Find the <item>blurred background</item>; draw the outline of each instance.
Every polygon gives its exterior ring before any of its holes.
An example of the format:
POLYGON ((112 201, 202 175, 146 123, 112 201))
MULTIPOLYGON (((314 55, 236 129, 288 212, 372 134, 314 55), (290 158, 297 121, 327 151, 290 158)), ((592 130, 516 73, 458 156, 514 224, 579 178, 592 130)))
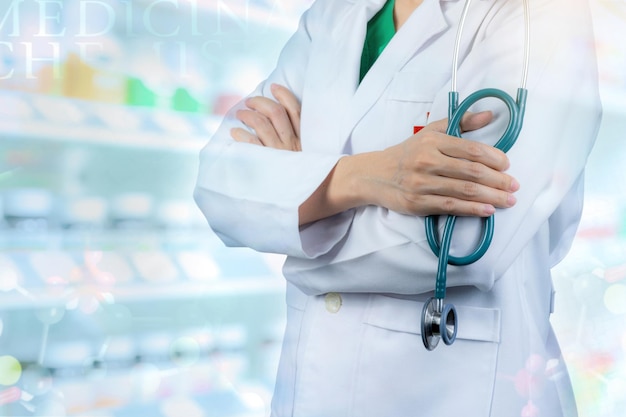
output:
MULTIPOLYGON (((284 284, 280 275, 281 256, 258 254, 245 249, 226 249, 213 235, 191 199, 197 167, 197 155, 229 107, 267 75, 310 0, 6 0, 0 7, 0 416, 213 417, 267 416, 284 324, 284 284)), ((553 271, 558 300, 553 320, 571 374, 581 417, 626 417, 626 260, 626 147, 621 140, 626 127, 626 46, 620 41, 626 34, 626 0, 593 0, 592 9, 595 24, 604 113, 600 136, 588 165, 586 206, 580 230, 569 257, 553 271)), ((550 371, 550 358, 534 358, 516 378, 550 371)))

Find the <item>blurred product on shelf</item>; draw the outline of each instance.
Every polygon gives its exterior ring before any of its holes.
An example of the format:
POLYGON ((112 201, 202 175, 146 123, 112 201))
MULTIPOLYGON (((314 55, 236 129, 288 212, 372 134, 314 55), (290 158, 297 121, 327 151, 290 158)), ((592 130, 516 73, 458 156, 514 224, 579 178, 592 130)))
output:
POLYGON ((143 279, 153 284, 157 284, 172 283, 180 278, 177 269, 168 255, 162 251, 141 251, 130 255, 134 266, 137 270, 143 279))
POLYGON ((195 98, 192 95, 187 89, 180 87, 175 90, 172 99, 172 109, 177 111, 188 112, 199 112, 203 110, 201 103, 195 98))
POLYGON ((141 79, 134 77, 129 77, 127 80, 126 103, 132 106, 155 107, 157 103, 157 97, 155 93, 149 89, 141 79))
POLYGON ((217 115, 223 116, 236 104, 244 97, 238 94, 231 94, 225 93, 218 96, 213 104, 213 113, 217 115))
POLYGON ((66 197, 63 201, 63 206, 59 221, 64 227, 71 228, 91 227, 92 228, 101 229, 105 227, 108 214, 108 204, 107 200, 101 197, 95 197, 80 196, 76 197, 66 197))
POLYGON ((193 281, 202 282, 208 282, 216 280, 222 275, 219 267, 213 259, 213 258, 206 256, 206 253, 197 251, 182 251, 178 253, 177 258, 179 264, 188 278, 193 281))
POLYGON ((80 106, 79 102, 68 100, 59 100, 53 97, 43 96, 34 96, 31 101, 32 104, 39 113, 43 115, 46 120, 55 123, 71 125, 82 125, 86 118, 86 113, 80 106))
POLYGON ((14 290, 23 285, 24 278, 21 272, 17 267, 12 259, 7 255, 0 254, 0 293, 8 293, 14 290))
POLYGON ((184 228, 191 227, 194 223, 200 221, 199 217, 201 214, 188 200, 178 199, 171 199, 167 200, 161 201, 156 210, 156 222, 160 227, 167 228, 184 228))
POLYGON ((9 226, 13 228, 27 231, 46 230, 50 225, 50 220, 54 213, 54 199, 53 194, 49 190, 32 188, 34 189, 12 189, 4 192, 3 205, 4 217, 9 226))
POLYGON ((124 104, 126 97, 126 77, 99 69, 85 62, 75 53, 70 53, 67 58, 64 68, 63 81, 63 94, 65 97, 119 104, 124 104))
POLYGON ((110 215, 111 224, 117 228, 126 228, 141 227, 148 228, 152 224, 155 201, 151 195, 141 192, 124 193, 114 196, 111 202, 110 215))
POLYGON ((173 85, 178 81, 174 75, 170 75, 172 86, 171 92, 165 95, 163 91, 157 92, 149 86, 145 79, 140 76, 121 73, 112 69, 103 69, 82 60, 79 54, 71 52, 62 64, 61 74, 56 74, 53 65, 42 65, 38 72, 31 77, 21 74, 16 74, 9 80, 0 78, 0 90, 16 90, 48 96, 58 96, 75 99, 130 106, 167 109, 178 112, 191 113, 208 113, 209 111, 199 98, 196 91, 181 85, 173 85))

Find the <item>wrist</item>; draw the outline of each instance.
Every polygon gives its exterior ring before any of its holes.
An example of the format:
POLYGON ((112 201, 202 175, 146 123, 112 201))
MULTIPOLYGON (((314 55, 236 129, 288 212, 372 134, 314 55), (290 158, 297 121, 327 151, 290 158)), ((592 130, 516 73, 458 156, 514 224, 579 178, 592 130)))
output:
POLYGON ((380 158, 381 152, 377 151, 346 156, 340 159, 335 169, 337 184, 341 184, 337 189, 342 191, 342 196, 338 196, 342 201, 342 205, 348 208, 351 208, 368 205, 380 205, 380 197, 378 188, 375 184, 380 183, 378 172, 381 163, 380 158))
POLYGON ((377 157, 381 152, 368 153, 341 157, 334 168, 316 190, 299 208, 299 225, 305 224, 340 213, 353 208, 368 205, 377 205, 382 196, 378 195, 380 187, 376 187, 376 183, 381 183, 380 179, 376 180, 375 170, 378 169, 379 162, 377 157))

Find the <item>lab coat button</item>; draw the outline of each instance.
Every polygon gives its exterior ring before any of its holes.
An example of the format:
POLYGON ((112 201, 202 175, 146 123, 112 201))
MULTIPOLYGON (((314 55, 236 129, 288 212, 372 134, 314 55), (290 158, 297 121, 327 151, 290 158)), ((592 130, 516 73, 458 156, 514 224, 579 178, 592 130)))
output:
POLYGON ((328 293, 325 297, 325 304, 326 310, 330 313, 334 313, 332 314, 339 312, 340 309, 342 305, 342 299, 340 294, 336 293, 328 293))

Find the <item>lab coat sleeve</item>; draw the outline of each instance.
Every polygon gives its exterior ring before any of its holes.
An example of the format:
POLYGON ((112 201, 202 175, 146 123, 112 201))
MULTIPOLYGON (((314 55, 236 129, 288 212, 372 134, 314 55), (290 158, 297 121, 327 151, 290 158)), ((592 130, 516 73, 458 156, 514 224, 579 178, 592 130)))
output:
MULTIPOLYGON (((199 169, 194 195, 197 204, 218 236, 229 246, 244 246, 260 251, 285 254, 305 258, 318 256, 326 252, 346 234, 353 213, 347 212, 325 219, 313 227, 299 229, 298 208, 317 188, 329 174, 341 156, 321 153, 284 151, 255 145, 235 142, 230 135, 230 130, 235 127, 245 127, 235 117, 236 110, 246 107, 243 101, 231 109, 209 142, 201 151, 199 169)), ((302 17, 299 27, 282 51, 276 68, 271 74, 250 96, 264 96, 273 98, 270 89, 272 83, 282 84, 288 88, 301 100, 310 45, 326 10, 325 0, 318 0, 302 17)))
MULTIPOLYGON (((548 250, 551 262, 558 262, 569 247, 579 220, 582 204, 582 176, 587 157, 596 137, 601 112, 598 93, 597 67, 587 0, 531 0, 532 35, 527 107, 523 130, 516 144, 508 153, 511 164, 510 172, 522 185, 516 196, 518 201, 514 208, 496 211, 495 234, 490 248, 480 260, 468 266, 448 266, 448 286, 472 285, 487 291, 505 272, 528 244, 539 237, 548 250)), ((402 215, 377 207, 358 209, 347 238, 321 258, 310 260, 289 258, 284 269, 285 276, 307 294, 317 294, 332 291, 418 294, 433 290, 438 261, 425 242, 423 219, 402 215)), ((473 47, 463 58, 459 71, 459 89, 465 92, 462 97, 480 88, 493 87, 502 88, 514 97, 521 74, 523 53, 524 23, 521 2, 499 2, 476 36, 473 47)), ((471 252, 480 235, 480 223, 477 219, 459 218, 454 232, 451 253, 461 255, 471 252)), ((493 132, 502 131, 507 120, 501 104, 487 100, 476 105, 472 110, 492 109, 495 114, 494 123, 469 137, 494 145, 493 132)), ((431 121, 446 117, 447 93, 443 90, 434 101, 431 121)), ((553 264, 542 266, 549 269, 553 264)))

